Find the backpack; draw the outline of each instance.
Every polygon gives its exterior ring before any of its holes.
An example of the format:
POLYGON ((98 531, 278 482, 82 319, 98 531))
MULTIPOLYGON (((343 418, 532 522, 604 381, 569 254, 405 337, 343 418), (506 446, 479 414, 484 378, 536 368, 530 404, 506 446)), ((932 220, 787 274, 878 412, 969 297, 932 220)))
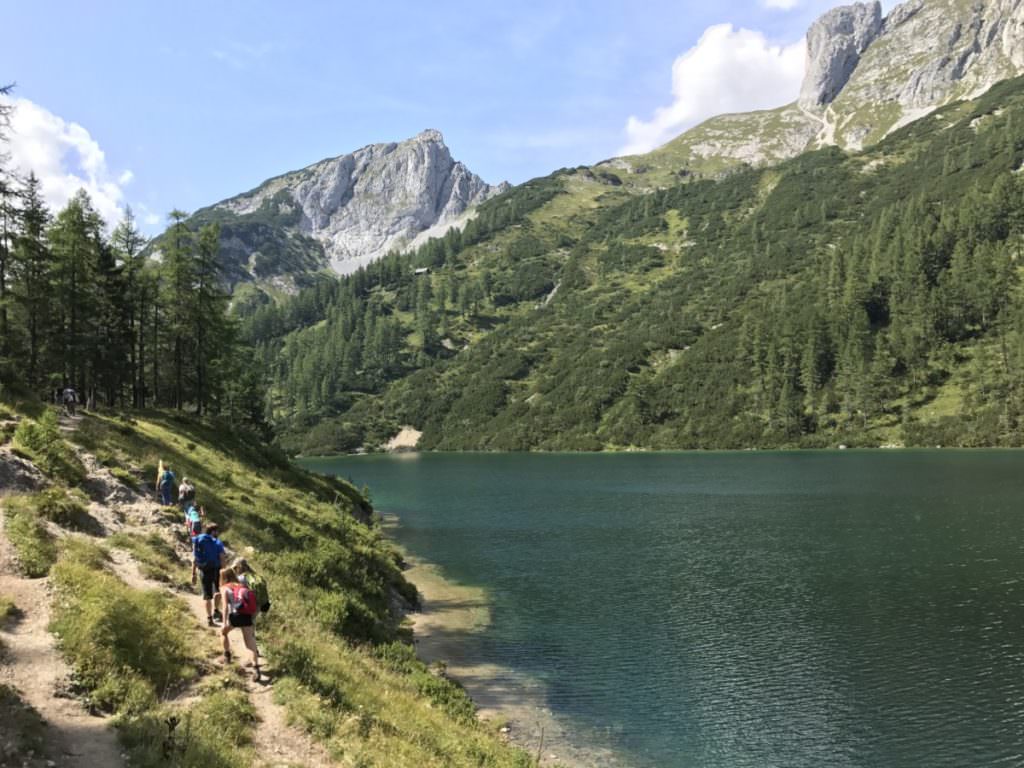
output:
POLYGON ((172 485, 174 478, 174 474, 168 470, 166 470, 161 478, 159 483, 160 487, 166 487, 172 485))
POLYGON ((260 576, 252 572, 245 573, 245 580, 246 584, 255 594, 257 603, 261 612, 266 614, 270 609, 270 604, 269 592, 265 580, 260 576))
POLYGON ((230 613, 235 614, 254 616, 258 611, 258 606, 256 593, 252 590, 245 586, 240 584, 230 584, 228 588, 230 596, 230 613))
MULTIPOLYGON (((202 521, 197 512, 193 518, 193 514, 186 514, 186 524, 189 535, 194 538, 202 534, 202 521)), ((190 508, 190 513, 193 511, 190 508)))
POLYGON ((193 549, 194 557, 196 564, 201 567, 212 565, 219 565, 219 559, 220 551, 217 540, 212 536, 208 534, 201 534, 194 539, 193 549))

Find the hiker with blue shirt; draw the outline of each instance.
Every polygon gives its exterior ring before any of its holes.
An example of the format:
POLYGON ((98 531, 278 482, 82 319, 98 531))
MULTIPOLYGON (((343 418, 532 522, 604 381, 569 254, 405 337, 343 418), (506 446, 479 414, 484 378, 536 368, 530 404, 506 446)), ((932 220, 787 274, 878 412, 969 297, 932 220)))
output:
POLYGON ((175 481, 175 475, 169 466, 164 469, 158 484, 158 488, 163 506, 171 506, 173 503, 173 497, 175 481))
POLYGON ((218 539, 219 527, 214 523, 207 525, 205 533, 193 538, 192 584, 195 585, 197 578, 197 570, 201 575, 202 590, 208 621, 208 626, 213 627, 223 618, 220 609, 221 598, 220 589, 220 570, 224 564, 225 556, 225 545, 218 539))

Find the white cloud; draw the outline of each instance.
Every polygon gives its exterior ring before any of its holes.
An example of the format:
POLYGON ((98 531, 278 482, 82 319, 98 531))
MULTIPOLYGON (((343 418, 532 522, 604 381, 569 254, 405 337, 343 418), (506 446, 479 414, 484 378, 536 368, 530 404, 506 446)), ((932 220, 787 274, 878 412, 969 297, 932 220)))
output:
POLYGON ((800 0, 762 0, 762 4, 766 7, 771 9, 786 10, 790 10, 796 7, 800 4, 800 0))
POLYGON ((97 210, 112 227, 121 217, 125 200, 123 188, 135 177, 129 169, 115 175, 107 166, 105 154, 98 143, 85 128, 75 122, 68 122, 29 100, 21 98, 13 101, 14 108, 9 135, 9 149, 12 167, 23 174, 33 171, 40 180, 44 198, 54 212, 60 210, 79 189, 85 189, 97 210))
POLYGON ((803 40, 787 46, 772 45, 761 32, 734 28, 730 23, 708 27, 694 47, 677 58, 672 66, 672 104, 657 109, 652 119, 646 121, 632 115, 626 124, 627 144, 620 151, 621 155, 638 154, 651 150, 705 119, 719 114, 773 108, 794 100, 798 94, 805 67, 805 44, 803 40))

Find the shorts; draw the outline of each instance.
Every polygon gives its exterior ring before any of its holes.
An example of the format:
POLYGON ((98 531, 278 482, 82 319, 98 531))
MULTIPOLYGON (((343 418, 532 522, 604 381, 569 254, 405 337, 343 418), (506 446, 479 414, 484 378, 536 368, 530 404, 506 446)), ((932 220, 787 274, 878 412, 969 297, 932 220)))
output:
POLYGON ((234 628, 249 627, 253 626, 253 616, 248 614, 241 614, 235 613, 228 615, 228 622, 230 626, 234 628))
POLYGON ((220 571, 217 566, 198 566, 201 573, 201 578, 203 597, 206 600, 212 600, 219 588, 219 577, 220 571))

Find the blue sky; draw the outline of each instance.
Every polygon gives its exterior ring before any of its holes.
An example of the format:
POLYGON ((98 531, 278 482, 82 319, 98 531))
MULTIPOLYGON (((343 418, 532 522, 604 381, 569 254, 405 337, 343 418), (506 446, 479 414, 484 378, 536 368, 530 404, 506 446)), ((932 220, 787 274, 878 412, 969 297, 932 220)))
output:
MULTIPOLYGON (((400 140, 428 127, 441 129, 454 156, 490 182, 520 182, 563 166, 597 162, 636 144, 625 128, 631 115, 641 124, 688 93, 688 82, 673 84, 673 61, 698 45, 709 26, 725 23, 761 33, 768 58, 801 39, 809 23, 833 3, 810 0, 754 0, 711 3, 682 0, 527 0, 516 3, 446 2, 204 2, 68 2, 59 3, 7 3, 3 13, 6 31, 0 55, 0 82, 17 81, 16 95, 24 100, 23 131, 47 134, 20 153, 49 168, 55 186, 86 177, 110 205, 130 203, 154 230, 157 218, 174 207, 192 210, 250 188, 266 178, 374 142, 400 140)), ((794 98, 792 76, 764 88, 772 106, 794 98)), ((728 91, 739 79, 724 65, 712 75, 724 81, 712 88, 728 91)), ((647 143, 678 126, 648 126, 647 143)), ((715 44, 729 46, 733 38, 724 33, 715 44)), ((699 69, 686 76, 702 79, 699 69)))

